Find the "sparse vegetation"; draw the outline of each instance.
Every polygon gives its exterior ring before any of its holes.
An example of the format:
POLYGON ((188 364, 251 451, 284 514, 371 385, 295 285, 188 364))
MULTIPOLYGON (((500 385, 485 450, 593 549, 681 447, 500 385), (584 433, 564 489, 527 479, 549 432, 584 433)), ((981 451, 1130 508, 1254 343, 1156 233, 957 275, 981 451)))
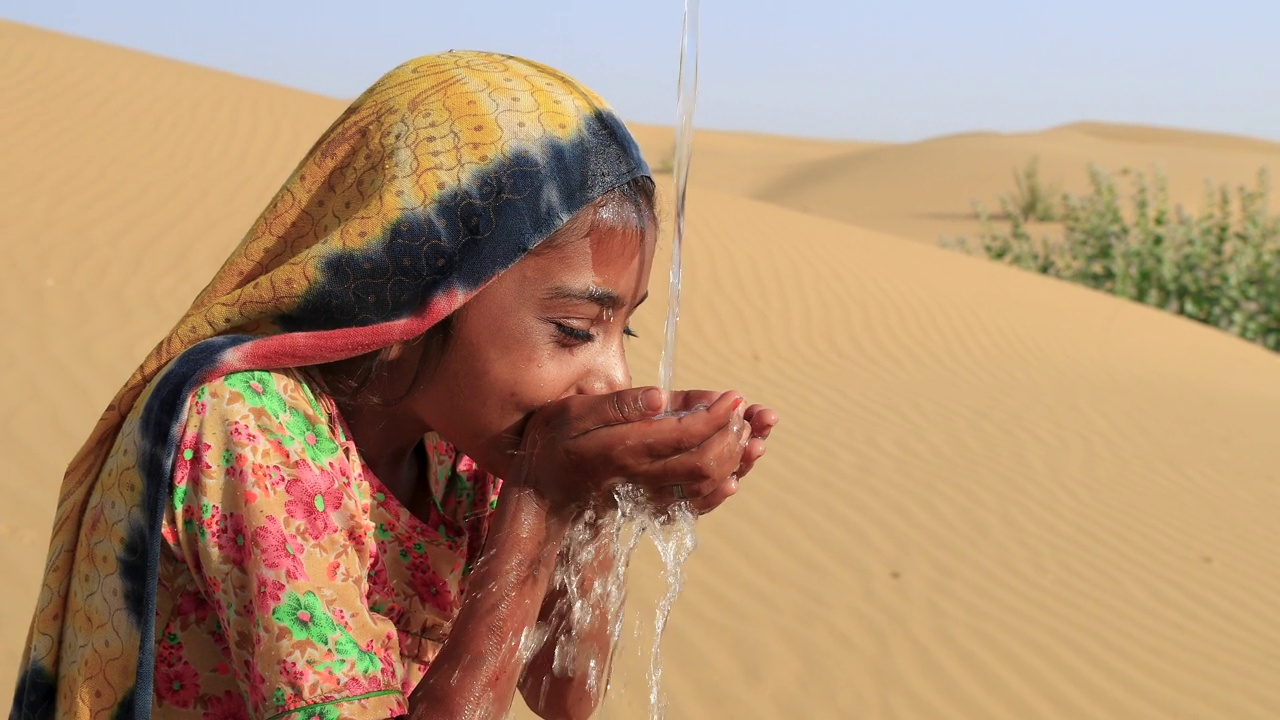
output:
POLYGON ((676 149, 673 143, 671 150, 658 158, 657 162, 651 166, 651 171, 656 174, 671 174, 674 170, 674 165, 676 149))
POLYGON ((1176 313, 1227 331, 1275 351, 1280 349, 1280 218, 1268 209, 1269 177, 1261 170, 1254 185, 1235 188, 1207 185, 1204 205, 1196 215, 1170 203, 1166 179, 1159 171, 1151 177, 1128 169, 1119 174, 1130 179, 1130 193, 1123 197, 1113 176, 1094 166, 1089 169, 1090 191, 1085 195, 1053 194, 1042 187, 1034 160, 1018 176, 1016 193, 1000 197, 1001 214, 993 216, 978 208, 983 225, 977 250, 963 240, 946 244, 1027 269, 1071 281, 1176 313), (1033 238, 1028 221, 1050 218, 1058 224, 1054 237, 1033 238))
POLYGON ((1046 186, 1042 183, 1039 172, 1039 157, 1032 158, 1022 170, 1014 172, 1015 190, 1005 211, 1014 211, 1023 222, 1032 220, 1044 222, 1057 220, 1058 210, 1055 203, 1061 194, 1060 187, 1056 183, 1046 186))

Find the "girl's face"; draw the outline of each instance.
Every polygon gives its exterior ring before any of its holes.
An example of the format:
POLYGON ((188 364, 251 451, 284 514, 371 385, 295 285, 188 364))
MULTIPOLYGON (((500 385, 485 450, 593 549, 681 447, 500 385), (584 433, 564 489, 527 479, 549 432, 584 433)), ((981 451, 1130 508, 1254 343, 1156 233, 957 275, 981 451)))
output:
POLYGON ((584 238, 568 239, 526 256, 465 304, 455 317, 447 347, 409 400, 414 414, 486 470, 500 477, 507 476, 529 415, 548 403, 575 394, 605 394, 632 386, 625 351, 630 316, 645 298, 655 249, 655 234, 650 227, 639 241, 634 231, 602 230, 584 238))

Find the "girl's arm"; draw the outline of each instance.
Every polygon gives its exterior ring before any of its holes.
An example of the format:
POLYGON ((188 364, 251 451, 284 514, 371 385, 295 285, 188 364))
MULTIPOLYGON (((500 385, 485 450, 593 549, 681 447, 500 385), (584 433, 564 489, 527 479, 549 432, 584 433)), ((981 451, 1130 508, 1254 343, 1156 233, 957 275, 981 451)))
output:
POLYGON ((572 555, 561 554, 560 563, 575 562, 588 555, 591 559, 583 565, 575 588, 577 597, 590 599, 593 605, 587 622, 578 628, 575 638, 567 616, 569 593, 566 587, 552 587, 544 599, 538 621, 547 625, 549 631, 544 642, 530 660, 520 681, 520 690, 528 706, 541 717, 550 720, 587 718, 594 712, 603 696, 609 677, 612 647, 611 626, 620 608, 609 607, 604 590, 614 571, 616 560, 610 537, 597 535, 586 540, 588 546, 568 548, 572 555), (558 677, 553 668, 556 648, 563 643, 572 650, 574 661, 567 677, 558 677))
MULTIPOLYGON (((579 560, 586 555, 592 559, 583 566, 576 592, 578 598, 593 598, 595 605, 585 626, 578 628, 576 640, 564 621, 568 592, 564 587, 552 587, 543 602, 538 622, 548 624, 550 632, 527 666, 519 687, 528 706, 545 719, 585 718, 591 715, 602 700, 610 677, 613 647, 611 629, 622 607, 606 607, 604 587, 599 584, 610 582, 616 569, 616 539, 594 527, 585 546, 571 547, 568 558, 562 551, 560 562, 579 560), (559 677, 553 670, 555 649, 561 642, 570 643, 575 661, 568 677, 559 677)), ((739 479, 746 476, 765 451, 765 441, 778 421, 777 413, 762 405, 753 405, 744 410, 744 419, 750 428, 750 435, 739 466, 733 476, 739 479)), ((716 399, 713 393, 687 393, 687 404, 710 403, 716 399)))
POLYGON ((536 620, 569 522, 550 514, 531 488, 509 482, 501 490, 486 544, 487 548, 469 581, 470 588, 448 639, 431 664, 430 669, 409 698, 410 720, 446 719, 486 720, 506 716, 520 676, 519 650, 524 633, 536 620))
MULTIPOLYGON (((598 497, 611 487, 610 478, 625 477, 639 483, 650 498, 675 498, 671 485, 679 483, 693 508, 703 513, 719 505, 737 489, 736 479, 722 477, 722 470, 740 465, 748 439, 739 394, 725 393, 701 411, 649 423, 638 423, 661 410, 661 396, 655 388, 638 388, 607 395, 575 395, 562 399, 533 415, 525 429, 517 467, 503 485, 486 542, 487 547, 469 581, 469 590, 447 641, 409 699, 410 719, 486 720, 505 716, 521 676, 520 646, 543 606, 560 548, 583 498, 598 497)), ((589 713, 596 702, 588 691, 586 702, 575 683, 560 684, 553 704, 549 685, 547 702, 532 703, 544 717, 577 719, 589 713)), ((584 634, 584 660, 592 648, 608 654, 607 624, 584 634)), ((534 667, 547 665, 545 655, 534 667)))

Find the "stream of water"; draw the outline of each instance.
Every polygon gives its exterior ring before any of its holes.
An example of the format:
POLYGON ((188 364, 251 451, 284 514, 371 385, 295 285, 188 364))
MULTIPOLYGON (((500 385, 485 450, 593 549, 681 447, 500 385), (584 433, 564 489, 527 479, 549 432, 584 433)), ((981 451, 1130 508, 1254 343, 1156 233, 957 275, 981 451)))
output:
POLYGON ((676 138, 673 165, 675 216, 667 314, 664 341, 659 370, 660 388, 669 399, 674 369, 676 342, 682 284, 682 260, 688 175, 692 155, 693 129, 693 114, 696 101, 698 73, 698 28, 699 0, 685 0, 683 32, 679 63, 676 138))
MULTIPOLYGON (((612 508, 584 511, 566 538, 551 586, 562 592, 565 600, 557 607, 549 623, 539 623, 524 634, 519 653, 522 667, 546 642, 553 642, 553 673, 561 678, 585 672, 588 690, 597 697, 609 687, 611 665, 623 636, 627 569, 642 536, 649 534, 662 562, 666 589, 655 610, 647 676, 650 720, 663 720, 667 706, 662 690, 661 641, 672 606, 683 585, 683 565, 696 546, 696 513, 685 501, 660 513, 638 487, 624 484, 616 489, 612 508), (608 657, 580 657, 579 638, 605 622, 611 640, 608 657), (601 561, 612 562, 612 572, 589 583, 588 572, 601 561), (568 629, 552 639, 552 628, 568 629)), ((674 192, 674 222, 668 310, 659 371, 660 385, 669 413, 682 285, 682 253, 685 230, 686 194, 693 139, 693 113, 697 91, 699 0, 685 0, 678 83, 676 141, 673 162, 674 192)))

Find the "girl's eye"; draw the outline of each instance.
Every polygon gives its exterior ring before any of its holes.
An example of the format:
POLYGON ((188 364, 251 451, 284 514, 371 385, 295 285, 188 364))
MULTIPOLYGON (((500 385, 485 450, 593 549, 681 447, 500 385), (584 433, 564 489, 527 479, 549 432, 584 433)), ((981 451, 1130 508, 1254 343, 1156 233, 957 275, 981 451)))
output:
POLYGON ((584 330, 560 323, 554 323, 555 329, 562 335, 567 338, 579 343, 585 343, 594 340, 594 336, 589 330, 584 330))
POLYGON ((627 337, 635 338, 639 337, 637 333, 634 332, 630 326, 625 326, 623 332, 627 337))

